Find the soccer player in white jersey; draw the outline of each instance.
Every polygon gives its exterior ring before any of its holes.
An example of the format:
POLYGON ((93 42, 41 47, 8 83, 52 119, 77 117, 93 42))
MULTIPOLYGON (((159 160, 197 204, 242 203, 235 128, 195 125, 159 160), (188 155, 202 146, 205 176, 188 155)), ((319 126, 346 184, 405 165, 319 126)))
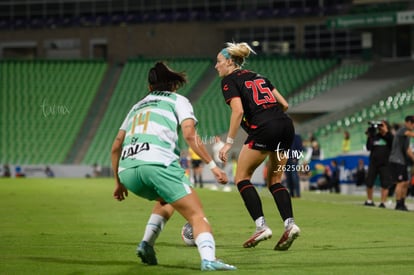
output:
POLYGON ((154 265, 158 263, 154 250, 155 241, 175 209, 192 225, 194 238, 201 258, 201 270, 236 270, 234 266, 223 263, 215 258, 215 241, 209 224, 205 216, 200 200, 179 163, 178 132, 180 128, 183 136, 188 145, 197 153, 208 166, 218 182, 223 184, 227 183, 227 176, 216 164, 206 149, 195 129, 197 121, 191 104, 187 98, 175 92, 186 83, 186 74, 172 71, 164 62, 157 62, 154 67, 150 69, 148 79, 150 93, 132 107, 121 126, 113 144, 111 155, 115 181, 114 198, 122 202, 128 194, 128 190, 139 196, 156 202, 146 227, 143 239, 137 247, 137 254, 145 264, 154 265))

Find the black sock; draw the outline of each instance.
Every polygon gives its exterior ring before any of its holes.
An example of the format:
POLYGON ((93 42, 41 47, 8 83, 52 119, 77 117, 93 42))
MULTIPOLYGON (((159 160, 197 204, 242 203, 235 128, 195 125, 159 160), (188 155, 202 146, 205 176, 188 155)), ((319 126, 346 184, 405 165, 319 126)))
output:
POLYGON ((269 186, 269 190, 274 198, 280 214, 284 222, 287 218, 293 218, 293 213, 291 199, 290 195, 286 188, 281 184, 280 183, 276 183, 276 184, 269 186))
POLYGON ((262 208, 262 204, 259 196, 255 188, 249 180, 243 180, 243 181, 238 182, 237 187, 244 201, 246 207, 249 213, 253 220, 254 221, 259 218, 259 217, 264 216, 262 208))

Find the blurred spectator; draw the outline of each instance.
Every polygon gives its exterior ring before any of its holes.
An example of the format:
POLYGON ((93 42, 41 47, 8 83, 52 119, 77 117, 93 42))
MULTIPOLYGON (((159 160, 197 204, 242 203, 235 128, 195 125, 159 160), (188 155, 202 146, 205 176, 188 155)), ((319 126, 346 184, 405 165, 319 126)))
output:
POLYGON ((411 165, 410 173, 409 188, 407 196, 410 195, 413 197, 414 197, 414 165, 411 165))
POLYGON ((18 178, 27 176, 23 173, 21 166, 17 165, 16 167, 15 165, 15 177, 18 178))
POLYGON ((405 201, 407 194, 409 180, 408 175, 408 165, 411 165, 410 161, 414 163, 414 154, 410 147, 410 137, 414 136, 413 130, 414 128, 414 116, 406 116, 404 126, 398 129, 393 140, 391 152, 389 158, 392 176, 392 180, 396 183, 395 195, 396 199, 396 205, 395 210, 401 210, 406 211, 408 210, 405 201))
POLYGON ((100 177, 101 175, 102 170, 101 166, 96 163, 93 166, 93 173, 94 177, 100 177))
POLYGON ((232 183, 234 184, 234 178, 237 168, 237 153, 233 152, 231 155, 229 163, 226 165, 225 170, 226 173, 228 177, 229 183, 228 185, 232 183))
POLYGON ((367 173, 367 169, 366 167, 363 159, 358 159, 358 164, 356 168, 354 174, 353 172, 353 177, 355 181, 357 186, 362 186, 366 184, 367 173))
POLYGON ((289 152, 289 158, 286 165, 286 169, 285 173, 286 179, 286 184, 292 197, 300 197, 300 189, 299 166, 299 158, 303 152, 303 147, 301 135, 295 134, 293 142, 289 152))
POLYGON ((235 175, 237 168, 237 153, 233 152, 234 153, 231 153, 230 161, 225 165, 224 170, 226 173, 228 177, 228 184, 227 184, 223 187, 223 191, 227 192, 231 191, 231 184, 235 184, 234 181, 235 175))
POLYGON ((188 153, 186 150, 182 150, 180 153, 180 165, 185 171, 185 173, 187 177, 190 177, 190 163, 188 153))
POLYGON ((391 132, 393 135, 394 137, 396 133, 401 127, 401 125, 397 123, 393 123, 392 127, 391 128, 391 132))
POLYGON ((313 160, 322 160, 323 158, 323 153, 319 143, 315 138, 311 143, 309 148, 307 150, 306 160, 309 162, 313 160))
POLYGON ((351 142, 350 137, 350 133, 348 131, 344 131, 344 138, 342 142, 342 152, 345 153, 346 153, 350 151, 351 142))
POLYGON ((324 171, 322 176, 318 178, 317 183, 316 189, 321 190, 328 190, 330 189, 331 175, 331 171, 329 165, 325 165, 324 167, 324 171))
POLYGON ((53 171, 52 170, 49 166, 46 166, 45 171, 46 176, 50 178, 53 178, 55 176, 53 171))
POLYGON ((330 192, 340 193, 340 170, 338 166, 338 164, 336 160, 331 160, 331 172, 329 184, 329 188, 330 192))
POLYGON ((202 162, 201 158, 190 148, 189 149, 189 153, 191 161, 192 168, 192 172, 194 183, 194 187, 197 187, 197 183, 199 184, 200 188, 203 188, 202 169, 202 162))
POLYGON ((3 177, 11 177, 11 172, 9 164, 4 164, 3 167, 3 177))

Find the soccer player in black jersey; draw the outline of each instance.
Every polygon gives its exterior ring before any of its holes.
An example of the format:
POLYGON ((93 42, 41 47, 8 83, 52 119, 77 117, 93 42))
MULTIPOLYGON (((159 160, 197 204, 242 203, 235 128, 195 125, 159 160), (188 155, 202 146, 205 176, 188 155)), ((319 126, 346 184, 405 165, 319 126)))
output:
POLYGON ((255 72, 243 69, 244 61, 253 51, 248 44, 244 43, 229 43, 218 53, 215 67, 222 80, 221 85, 224 98, 231 110, 230 124, 226 143, 219 153, 220 158, 226 162, 228 158, 228 153, 231 148, 240 124, 246 132, 248 136, 239 154, 235 179, 236 184, 247 209, 256 225, 256 232, 242 245, 246 248, 254 247, 261 241, 271 238, 272 232, 265 220, 261 200, 255 188, 250 181, 255 170, 268 156, 269 164, 266 184, 274 199, 280 214, 284 222, 285 230, 281 238, 274 248, 276 250, 287 250, 299 235, 301 229, 294 223, 291 199, 289 192, 281 183, 281 179, 295 132, 292 120, 285 112, 288 108, 288 103, 267 78, 255 72))

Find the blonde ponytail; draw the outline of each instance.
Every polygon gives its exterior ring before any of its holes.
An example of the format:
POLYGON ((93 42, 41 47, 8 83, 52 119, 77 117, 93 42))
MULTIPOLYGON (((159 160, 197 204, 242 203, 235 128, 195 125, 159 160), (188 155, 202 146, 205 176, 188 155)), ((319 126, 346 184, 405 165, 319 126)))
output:
POLYGON ((236 65, 240 66, 240 67, 244 65, 246 57, 247 59, 251 53, 256 54, 254 50, 245 42, 236 43, 232 42, 227 42, 226 44, 226 48, 224 48, 221 52, 226 58, 227 59, 232 59, 236 65))

